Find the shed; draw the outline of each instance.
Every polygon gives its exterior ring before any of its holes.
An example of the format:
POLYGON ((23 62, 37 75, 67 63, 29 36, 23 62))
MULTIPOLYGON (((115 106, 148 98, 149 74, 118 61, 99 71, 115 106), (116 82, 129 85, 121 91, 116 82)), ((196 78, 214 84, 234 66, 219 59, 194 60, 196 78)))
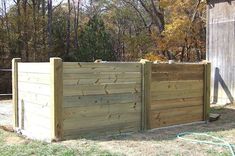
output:
POLYGON ((207 59, 212 63, 212 67, 211 96, 212 103, 217 104, 215 103, 224 104, 229 103, 233 103, 235 94, 235 52, 235 0, 208 0, 207 13, 207 59))

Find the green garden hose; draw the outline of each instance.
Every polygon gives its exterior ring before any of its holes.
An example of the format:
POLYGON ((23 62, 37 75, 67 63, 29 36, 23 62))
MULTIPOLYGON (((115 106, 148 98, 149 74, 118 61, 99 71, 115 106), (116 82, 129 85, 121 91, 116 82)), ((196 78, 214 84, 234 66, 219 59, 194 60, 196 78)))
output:
POLYGON ((233 156, 235 156, 235 154, 233 148, 234 146, 235 148, 235 145, 231 144, 224 140, 217 137, 213 136, 203 133, 198 133, 188 132, 185 132, 177 134, 177 138, 187 141, 188 141, 201 144, 208 144, 212 145, 221 146, 225 147, 229 149, 232 155, 233 156), (183 137, 187 135, 202 136, 209 137, 214 139, 214 141, 209 141, 199 140, 183 137))

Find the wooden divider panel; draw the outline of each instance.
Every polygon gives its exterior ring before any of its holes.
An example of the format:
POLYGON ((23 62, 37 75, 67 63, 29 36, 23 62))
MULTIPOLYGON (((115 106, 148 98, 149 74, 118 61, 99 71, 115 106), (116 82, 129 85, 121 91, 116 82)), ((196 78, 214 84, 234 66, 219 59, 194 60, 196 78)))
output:
POLYGON ((141 71, 142 65, 139 63, 70 63, 64 62, 63 67, 63 116, 64 138, 73 138, 84 135, 88 135, 92 136, 98 133, 109 134, 127 132, 136 131, 140 130, 141 124, 141 71))
POLYGON ((42 140, 50 140, 51 136, 50 109, 50 93, 51 95, 50 88, 50 63, 18 63, 18 99, 19 123, 19 127, 23 132, 23 133, 29 137, 42 140))
POLYGON ((162 127, 199 121, 203 121, 203 115, 204 77, 204 64, 154 64, 152 65, 151 88, 151 103, 149 107, 148 122, 148 127, 149 129, 162 127))

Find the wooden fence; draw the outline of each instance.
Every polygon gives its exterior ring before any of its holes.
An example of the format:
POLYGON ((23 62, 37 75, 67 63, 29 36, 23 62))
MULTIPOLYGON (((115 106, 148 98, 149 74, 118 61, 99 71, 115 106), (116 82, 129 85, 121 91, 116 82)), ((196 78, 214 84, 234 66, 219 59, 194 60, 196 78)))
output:
POLYGON ((152 62, 140 63, 120 63, 116 62, 98 63, 79 63, 63 62, 58 58, 51 58, 50 63, 21 63, 19 59, 13 59, 13 98, 15 111, 14 116, 14 127, 21 129, 24 134, 32 138, 43 140, 57 140, 75 138, 81 136, 93 136, 101 134, 115 134, 139 131, 173 125, 207 120, 208 116, 209 106, 210 64, 153 64, 152 62))

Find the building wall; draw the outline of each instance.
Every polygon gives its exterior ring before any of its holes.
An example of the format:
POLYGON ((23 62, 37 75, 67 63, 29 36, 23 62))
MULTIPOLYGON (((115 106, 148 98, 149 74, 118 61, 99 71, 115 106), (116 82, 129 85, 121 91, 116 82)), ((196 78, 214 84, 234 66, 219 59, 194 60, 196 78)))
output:
POLYGON ((208 6, 207 41, 207 59, 211 62, 212 66, 211 97, 211 103, 217 103, 221 104, 230 103, 234 101, 235 89, 235 48, 235 0, 228 1, 222 0, 210 0, 208 6))

